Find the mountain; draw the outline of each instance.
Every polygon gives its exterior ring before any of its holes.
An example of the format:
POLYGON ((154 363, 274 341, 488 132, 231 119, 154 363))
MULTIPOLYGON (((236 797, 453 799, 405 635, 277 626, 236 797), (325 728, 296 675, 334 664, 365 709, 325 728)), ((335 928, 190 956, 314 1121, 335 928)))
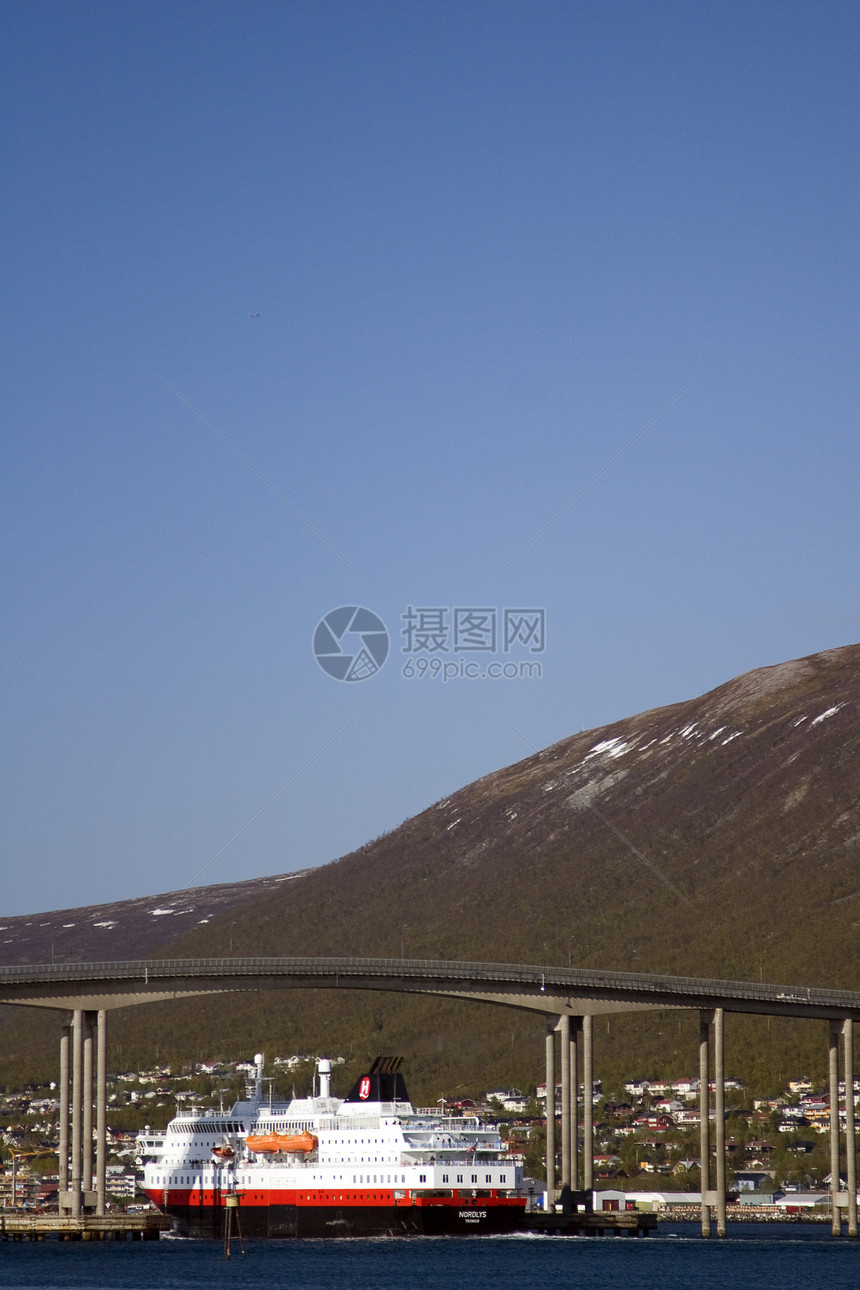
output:
MULTIPOLYGON (((246 954, 334 954, 476 959, 585 966, 860 988, 856 949, 860 904, 860 644, 749 672, 699 698, 654 710, 575 736, 470 785, 336 863, 295 875, 3 922, 1 961, 46 960, 49 939, 65 960, 108 957, 246 954)), ((385 1039, 386 1051, 413 1051, 424 1077, 476 1080, 480 1065, 512 1083, 540 1078, 540 1020, 498 1009, 397 996, 289 993, 127 1010, 121 1021, 124 1045, 142 1053, 153 1042, 191 1058, 209 1045, 232 1042, 322 1051, 336 1045, 369 1053, 385 1039)), ((604 1046, 634 1045, 636 1059, 657 1068, 694 1063, 692 1019, 667 1017, 614 1022, 604 1046)), ((824 1064, 825 1040, 797 1024, 775 1023, 763 1042, 755 1023, 737 1020, 737 1065, 762 1078, 783 1058, 824 1064)))
POLYGON ((35 915, 9 917, 0 922, 0 965, 35 963, 99 961, 150 957, 174 942, 182 934, 194 928, 217 923, 227 927, 228 941, 213 953, 228 952, 231 926, 226 917, 254 901, 265 899, 283 883, 301 879, 302 872, 183 890, 177 892, 124 900, 102 905, 79 907, 35 915))

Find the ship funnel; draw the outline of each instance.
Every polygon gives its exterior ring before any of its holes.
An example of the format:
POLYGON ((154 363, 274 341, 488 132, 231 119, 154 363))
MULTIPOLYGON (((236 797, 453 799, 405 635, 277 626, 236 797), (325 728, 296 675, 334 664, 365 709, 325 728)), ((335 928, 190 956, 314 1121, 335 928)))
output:
POLYGON ((332 1065, 330 1059, 318 1059, 317 1064, 320 1082, 320 1098, 330 1098, 330 1088, 332 1065))

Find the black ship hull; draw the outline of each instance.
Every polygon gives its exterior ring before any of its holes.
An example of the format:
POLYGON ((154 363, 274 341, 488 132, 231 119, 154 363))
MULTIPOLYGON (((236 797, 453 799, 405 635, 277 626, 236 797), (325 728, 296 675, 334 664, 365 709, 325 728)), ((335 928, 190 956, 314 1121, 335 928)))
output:
MULTIPOLYGON (((524 1208, 517 1204, 487 1206, 449 1205, 368 1206, 278 1205, 244 1204, 231 1212, 230 1231, 233 1238, 268 1239, 446 1235, 464 1236, 509 1234, 522 1230, 524 1225, 524 1208)), ((224 1240, 227 1224, 225 1207, 192 1206, 171 1207, 166 1211, 173 1219, 176 1232, 185 1237, 224 1240)))

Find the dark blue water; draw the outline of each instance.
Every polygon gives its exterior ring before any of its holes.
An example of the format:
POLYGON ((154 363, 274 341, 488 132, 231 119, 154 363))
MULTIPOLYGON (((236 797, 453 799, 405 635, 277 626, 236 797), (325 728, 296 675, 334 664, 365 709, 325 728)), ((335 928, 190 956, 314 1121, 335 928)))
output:
POLYGON ((703 1241, 692 1226, 661 1226, 659 1234, 643 1238, 582 1238, 531 1236, 473 1239, 437 1238, 248 1243, 244 1259, 236 1247, 229 1262, 218 1243, 167 1239, 158 1242, 96 1245, 52 1242, 0 1244, 0 1287, 45 1290, 212 1290, 478 1290, 764 1290, 830 1290, 860 1281, 860 1242, 830 1238, 827 1227, 794 1225, 764 1230, 760 1225, 731 1225, 728 1239, 703 1241))

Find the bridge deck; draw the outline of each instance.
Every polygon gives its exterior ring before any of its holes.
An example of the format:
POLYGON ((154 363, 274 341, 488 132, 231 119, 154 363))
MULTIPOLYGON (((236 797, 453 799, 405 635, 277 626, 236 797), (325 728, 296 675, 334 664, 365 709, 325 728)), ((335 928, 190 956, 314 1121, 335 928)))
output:
POLYGON ((392 991, 466 998, 525 1009, 539 1013, 575 1015, 671 1008, 723 1008, 726 1012, 860 1020, 860 993, 822 988, 712 979, 497 963, 368 958, 247 958, 124 961, 0 967, 0 1003, 57 1008, 107 1009, 188 996, 252 990, 326 988, 392 991))

